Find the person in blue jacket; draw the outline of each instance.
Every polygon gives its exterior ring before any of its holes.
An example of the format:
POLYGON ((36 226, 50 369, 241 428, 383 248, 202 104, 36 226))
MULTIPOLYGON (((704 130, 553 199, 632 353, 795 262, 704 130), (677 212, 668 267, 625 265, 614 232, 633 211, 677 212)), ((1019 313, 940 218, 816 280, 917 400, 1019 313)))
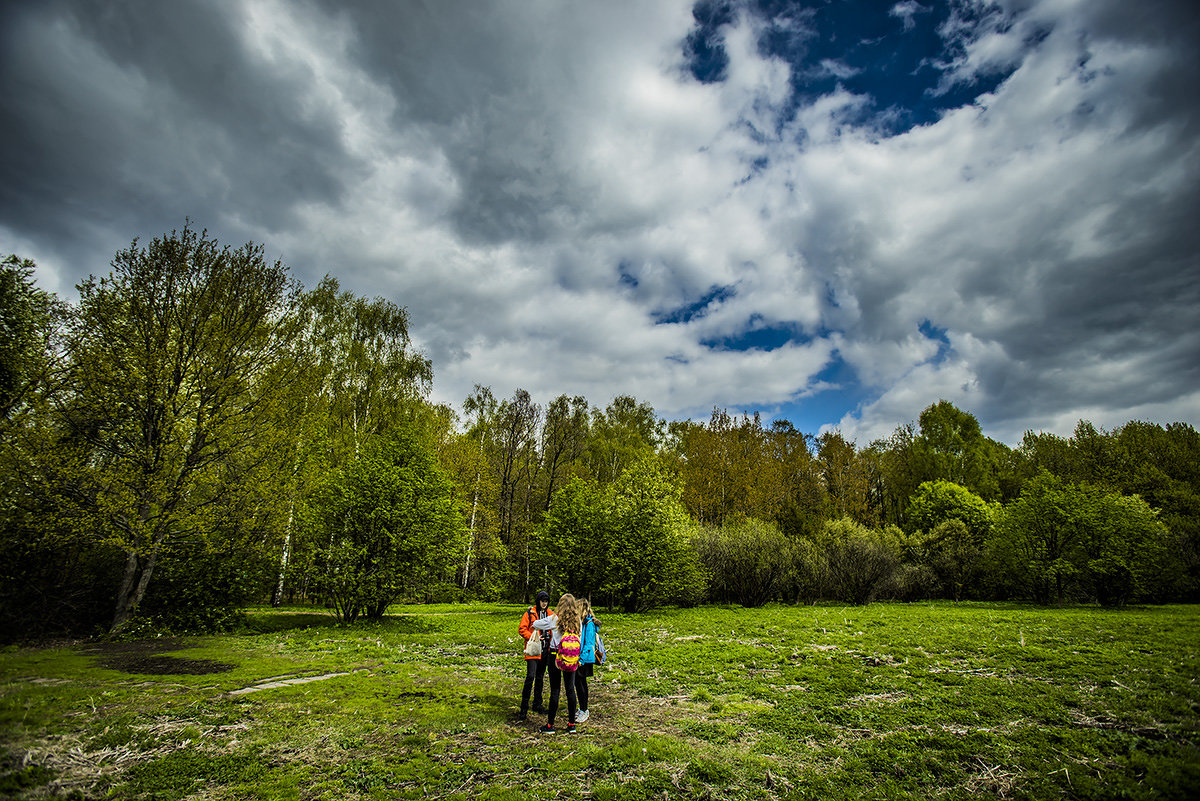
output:
POLYGON ((601 622, 594 616, 588 599, 580 599, 581 623, 581 647, 579 668, 575 671, 576 692, 579 710, 576 716, 576 722, 585 722, 590 715, 588 704, 588 678, 593 675, 594 667, 598 660, 597 649, 597 640, 601 622))

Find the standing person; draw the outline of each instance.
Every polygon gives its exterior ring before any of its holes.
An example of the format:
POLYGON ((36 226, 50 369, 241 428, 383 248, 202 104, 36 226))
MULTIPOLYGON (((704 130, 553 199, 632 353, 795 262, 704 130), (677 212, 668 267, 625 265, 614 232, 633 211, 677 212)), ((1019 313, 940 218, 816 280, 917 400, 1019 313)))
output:
POLYGON ((561 596, 557 606, 557 612, 546 619, 539 619, 533 623, 534 628, 552 631, 551 651, 555 651, 555 659, 549 665, 551 688, 547 724, 540 729, 541 733, 556 734, 554 723, 558 707, 561 687, 565 682, 568 707, 568 733, 576 733, 576 698, 574 673, 578 665, 581 623, 578 606, 573 595, 568 593, 561 596))
POLYGON ((590 716, 588 700, 589 689, 587 679, 592 676, 597 659, 597 640, 601 623, 594 615, 588 599, 580 599, 579 604, 581 619, 581 642, 580 663, 575 675, 578 704, 579 710, 576 717, 578 723, 585 722, 590 716))
POLYGON ((549 608, 550 595, 544 590, 537 593, 535 604, 523 614, 519 629, 522 640, 527 643, 532 636, 540 636, 542 643, 541 656, 525 656, 526 675, 523 687, 519 719, 523 722, 527 718, 531 693, 533 694, 533 712, 543 715, 546 711, 542 704, 544 675, 553 658, 551 650, 552 633, 546 630, 535 630, 534 623, 539 620, 546 620, 554 616, 554 610, 549 608))

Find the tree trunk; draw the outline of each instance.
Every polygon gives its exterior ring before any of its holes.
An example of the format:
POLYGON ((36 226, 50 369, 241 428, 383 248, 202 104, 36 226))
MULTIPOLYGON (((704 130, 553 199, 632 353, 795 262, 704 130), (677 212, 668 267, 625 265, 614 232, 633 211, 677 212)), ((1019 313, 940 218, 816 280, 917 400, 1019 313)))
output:
POLYGON ((129 601, 133 588, 138 569, 138 558, 135 551, 129 550, 127 554, 127 561, 121 585, 118 594, 111 630, 116 631, 126 623, 131 613, 129 601))
POLYGON ((475 540, 475 530, 476 514, 478 499, 478 488, 480 477, 479 469, 477 468, 475 487, 473 492, 472 505, 469 527, 469 542, 466 551, 462 586, 464 590, 468 587, 469 574, 471 558, 475 540))
POLYGON ((285 578, 290 556, 291 543, 294 514, 294 498, 289 505, 289 515, 285 533, 285 538, 281 554, 278 579, 272 602, 272 607, 279 607, 282 603, 285 587, 285 578))
POLYGON ((139 571, 137 554, 129 551, 125 573, 123 578, 111 631, 118 631, 127 624, 143 598, 155 568, 157 555, 157 548, 149 556, 139 571), (137 576, 136 587, 134 583, 134 576, 137 576))

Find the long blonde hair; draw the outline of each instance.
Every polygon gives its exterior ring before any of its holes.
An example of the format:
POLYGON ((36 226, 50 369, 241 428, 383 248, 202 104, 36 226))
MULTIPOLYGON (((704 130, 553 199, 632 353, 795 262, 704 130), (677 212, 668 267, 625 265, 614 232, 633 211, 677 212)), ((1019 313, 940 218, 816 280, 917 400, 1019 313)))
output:
POLYGON ((557 605, 556 612, 558 619, 557 628, 561 634, 568 632, 579 634, 581 630, 581 618, 578 603, 573 595, 567 593, 562 595, 557 605))
POLYGON ((589 598, 578 599, 580 619, 585 620, 590 615, 598 625, 600 621, 593 613, 589 598))

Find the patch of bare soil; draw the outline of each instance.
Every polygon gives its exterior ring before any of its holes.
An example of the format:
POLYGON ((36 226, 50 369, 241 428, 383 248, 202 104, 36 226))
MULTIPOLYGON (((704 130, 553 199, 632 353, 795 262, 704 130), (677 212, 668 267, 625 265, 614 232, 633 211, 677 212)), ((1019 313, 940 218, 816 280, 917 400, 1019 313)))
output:
POLYGON ((190 658, 164 655, 164 652, 183 650, 193 646, 186 641, 176 638, 163 638, 159 639, 123 642, 99 643, 88 646, 84 651, 96 654, 98 665, 105 668, 133 674, 166 675, 201 675, 225 672, 235 668, 234 664, 215 660, 190 658))

